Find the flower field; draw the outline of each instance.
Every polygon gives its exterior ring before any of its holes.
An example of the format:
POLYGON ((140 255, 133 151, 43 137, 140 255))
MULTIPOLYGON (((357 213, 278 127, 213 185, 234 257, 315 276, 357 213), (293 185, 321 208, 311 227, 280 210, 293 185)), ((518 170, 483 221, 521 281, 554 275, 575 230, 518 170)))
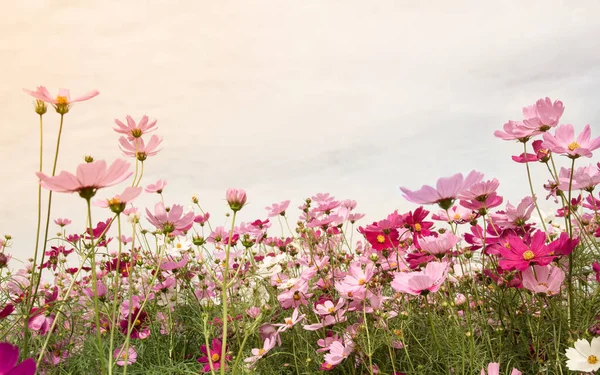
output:
POLYGON ((92 104, 98 90, 73 98, 62 88, 55 97, 43 86, 25 92, 34 98, 34 111, 40 123, 40 170, 34 171, 39 179, 36 246, 24 267, 13 259, 10 247, 20 239, 5 236, 0 241, 0 374, 286 374, 493 375, 594 373, 600 369, 600 246, 597 239, 600 235, 600 164, 593 154, 600 146, 600 137, 592 137, 590 124, 582 128, 562 123, 564 103, 544 98, 523 109, 522 120, 507 122, 494 136, 515 143, 515 154, 507 165, 530 184, 519 202, 507 202, 500 193, 502 182, 479 171, 450 174, 431 185, 399 187, 404 197, 416 206, 407 213, 390 208, 389 215, 369 224, 353 200, 321 193, 305 198, 299 207, 290 206, 290 201, 267 202, 263 217, 241 220, 249 198, 243 189, 226 190, 227 224, 215 225, 196 196, 176 202, 164 201, 167 180, 145 181, 144 165, 161 156, 157 122, 145 116, 114 121, 122 158, 106 161, 87 156, 74 172, 60 170, 61 134, 71 112, 92 104), (67 194, 88 214, 84 217, 61 218, 52 216, 52 194, 67 194), (47 121, 59 121, 57 144, 48 146, 41 142, 47 121), (142 194, 155 197, 154 207, 138 207, 136 200, 142 194), (55 147, 54 160, 42 161, 43 147, 55 147), (547 181, 532 180, 532 169, 547 171, 547 181), (122 194, 108 197, 102 189, 118 185, 122 194), (85 220, 86 231, 71 231, 72 222, 85 220), (539 204, 553 204, 553 215, 543 215, 539 204), (103 217, 92 217, 92 205, 103 209, 103 217))

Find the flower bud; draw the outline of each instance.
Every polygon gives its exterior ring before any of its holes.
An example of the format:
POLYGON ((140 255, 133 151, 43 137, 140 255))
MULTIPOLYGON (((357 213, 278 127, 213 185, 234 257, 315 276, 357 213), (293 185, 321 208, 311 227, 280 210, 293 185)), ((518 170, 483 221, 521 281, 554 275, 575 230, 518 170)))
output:
POLYGON ((34 106, 34 111, 41 116, 47 112, 47 105, 44 101, 37 99, 36 100, 34 106))
POLYGON ((232 211, 235 212, 239 211, 246 203, 247 198, 245 190, 240 189, 228 189, 226 192, 226 199, 232 211))

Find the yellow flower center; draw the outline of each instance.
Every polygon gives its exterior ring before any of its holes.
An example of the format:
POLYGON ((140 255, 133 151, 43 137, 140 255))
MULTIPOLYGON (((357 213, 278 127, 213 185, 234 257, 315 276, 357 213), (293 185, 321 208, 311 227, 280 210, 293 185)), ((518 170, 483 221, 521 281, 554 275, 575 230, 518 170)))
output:
POLYGON ((417 231, 421 231, 422 228, 420 224, 418 223, 416 223, 415 226, 415 230, 417 231))
POLYGON ((285 322, 287 326, 293 326, 293 322, 291 318, 285 318, 285 322))
POLYGON ((58 96, 56 97, 57 105, 64 105, 68 104, 68 100, 67 97, 63 96, 58 96))
POLYGON ((598 362, 598 358, 594 355, 589 355, 591 356, 588 356, 587 362, 590 364, 596 364, 598 362))
POLYGON ((179 243, 175 246, 179 249, 183 248, 181 247, 183 246, 179 243))
POLYGON ((260 356, 264 355, 265 351, 266 353, 265 349, 262 348, 258 350, 258 355, 260 356))
POLYGON ((134 321, 134 326, 138 326, 141 325, 141 321, 138 319, 136 319, 135 323, 134 321))
POLYGON ((535 256, 535 254, 530 250, 528 250, 523 253, 523 259, 528 261, 534 258, 535 256))
POLYGON ((216 362, 220 360, 220 355, 216 353, 212 354, 211 358, 212 362, 216 362))
POLYGON ((573 142, 568 145, 568 149, 571 151, 576 150, 574 149, 580 148, 580 144, 575 141, 573 142))
POLYGON ((383 244, 385 242, 385 238, 384 236, 380 234, 380 235, 377 236, 377 242, 381 244, 383 244))
POLYGON ((458 220, 461 219, 461 218, 460 214, 456 213, 455 212, 454 217, 453 215, 454 220, 458 220))
POLYGON ((329 313, 333 313, 335 310, 335 308, 333 307, 329 307, 328 310, 329 313))
POLYGON ((364 285, 366 281, 364 278, 362 278, 358 280, 358 285, 364 285))
POLYGON ((114 198, 108 200, 108 204, 112 206, 113 205, 117 205, 121 203, 119 198, 118 197, 114 197, 114 198))

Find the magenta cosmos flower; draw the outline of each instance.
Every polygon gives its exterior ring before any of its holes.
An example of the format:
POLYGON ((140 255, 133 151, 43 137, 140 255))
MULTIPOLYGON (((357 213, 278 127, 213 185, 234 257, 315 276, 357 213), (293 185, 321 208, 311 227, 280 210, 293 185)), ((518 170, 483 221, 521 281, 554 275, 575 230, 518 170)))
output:
POLYGON ((19 350, 17 346, 14 346, 8 343, 0 343, 0 375, 34 375, 36 370, 36 362, 31 358, 29 358, 17 365, 19 354, 19 350))
MULTIPOLYGON (((220 369, 221 365, 222 341, 216 338, 212 340, 212 348, 207 349, 206 345, 202 345, 200 349, 201 353, 205 355, 198 358, 197 361, 204 364, 203 368, 203 372, 211 372, 209 357, 210 355, 210 361, 212 361, 214 370, 220 369)), ((232 356, 226 354, 225 360, 228 361, 232 359, 232 356)), ((225 361, 225 367, 227 364, 225 361)))
POLYGON ((71 193, 78 192, 82 198, 89 199, 95 195, 98 189, 112 186, 121 182, 131 176, 133 172, 129 171, 129 163, 121 159, 116 159, 108 169, 105 160, 96 161, 89 163, 84 163, 79 165, 75 175, 69 172, 63 171, 57 176, 50 177, 41 172, 36 172, 42 186, 47 189, 56 192, 60 192, 71 193))
POLYGON ((147 218, 150 222, 153 225, 164 233, 178 235, 190 229, 193 224, 195 215, 192 211, 184 215, 183 212, 183 206, 174 204, 168 212, 167 211, 163 203, 160 202, 155 205, 154 215, 146 207, 147 218))
POLYGON ((126 119, 127 124, 125 124, 119 120, 115 118, 115 122, 118 126, 112 129, 116 131, 116 132, 127 136, 128 140, 132 141, 136 138, 139 138, 143 135, 154 130, 156 126, 157 120, 150 122, 149 123, 149 119, 145 114, 142 118, 139 123, 136 123, 134 119, 127 114, 126 119))
POLYGON ((501 247, 500 252, 501 258, 499 262, 500 267, 506 270, 514 270, 525 271, 529 266, 534 265, 544 266, 550 264, 555 257, 553 248, 549 246, 545 245, 546 235, 543 231, 538 230, 533 236, 529 245, 524 242, 520 237, 510 234, 507 239, 509 247, 501 247))
POLYGON ((431 292, 437 292, 446 279, 449 266, 448 262, 429 262, 423 270, 412 272, 404 272, 396 273, 394 279, 390 284, 393 289, 398 292, 414 295, 425 295, 431 292))
POLYGON ((461 172, 449 177, 444 177, 437 180, 436 188, 427 185, 421 186, 423 187, 415 192, 403 187, 400 188, 403 193, 405 198, 411 202, 418 204, 437 204, 443 209, 449 209, 452 205, 455 199, 463 192, 468 189, 474 184, 482 180, 484 174, 472 170, 465 179, 461 172))
POLYGON ((557 129, 554 136, 547 133, 544 134, 544 141, 543 146, 547 148, 554 153, 563 154, 573 159, 577 158, 581 156, 590 157, 592 156, 592 151, 600 147, 600 136, 591 140, 591 129, 589 124, 585 126, 583 132, 576 138, 575 138, 573 125, 568 124, 559 126, 557 129))
POLYGON ((68 89, 60 88, 57 96, 52 96, 45 86, 39 86, 35 92, 24 88, 23 91, 39 100, 52 104, 57 112, 61 114, 65 114, 68 113, 72 103, 84 101, 93 98, 99 94, 99 90, 93 90, 79 97, 71 99, 70 92, 68 89))

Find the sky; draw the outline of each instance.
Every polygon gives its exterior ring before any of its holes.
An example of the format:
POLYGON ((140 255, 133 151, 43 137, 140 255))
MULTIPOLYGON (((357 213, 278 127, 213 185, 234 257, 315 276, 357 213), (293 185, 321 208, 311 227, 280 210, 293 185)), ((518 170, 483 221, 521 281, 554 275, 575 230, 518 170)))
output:
MULTIPOLYGON (((11 234, 14 246, 7 251, 20 260, 32 256, 35 239, 39 126, 31 98, 21 90, 44 85, 54 94, 63 86, 76 95, 98 88, 100 96, 74 105, 66 116, 57 170, 73 171, 86 154, 111 162, 122 156, 113 120, 146 115, 159 121, 157 134, 164 138, 160 154, 147 160, 143 186, 167 178, 166 203, 190 205, 193 193, 220 224, 226 211, 225 190, 231 186, 247 190, 249 204, 241 213, 242 222, 266 217, 265 206, 290 198, 290 219, 296 220, 302 199, 326 191, 341 199, 357 200, 357 211, 368 214, 362 223, 378 220, 397 209, 404 212, 416 207, 404 200, 398 186, 416 189, 425 184, 435 184, 437 178, 475 169, 501 181, 499 193, 514 204, 529 193, 524 166, 512 162, 509 156, 521 153, 520 144, 498 140, 492 134, 510 119, 521 120, 521 108, 545 96, 565 102, 563 122, 574 124, 578 132, 589 122, 593 134, 599 135, 600 54, 598 47, 600 3, 593 1, 332 1, 258 0, 254 1, 162 0, 93 1, 25 0, 5 3, 0 18, 0 66, 1 135, 0 235, 11 234)), ((80 227, 85 219, 85 202, 76 195, 54 194, 52 218, 69 217, 80 227)), ((59 116, 51 110, 44 117, 44 171, 50 173, 59 116)), ((543 197, 544 169, 537 164, 533 171, 538 194, 543 197)), ((137 206, 152 207, 159 196, 143 195, 137 206)), ((124 185, 97 192, 100 199, 123 190, 124 185)), ((109 218, 106 212, 96 208, 94 220, 109 218)))

